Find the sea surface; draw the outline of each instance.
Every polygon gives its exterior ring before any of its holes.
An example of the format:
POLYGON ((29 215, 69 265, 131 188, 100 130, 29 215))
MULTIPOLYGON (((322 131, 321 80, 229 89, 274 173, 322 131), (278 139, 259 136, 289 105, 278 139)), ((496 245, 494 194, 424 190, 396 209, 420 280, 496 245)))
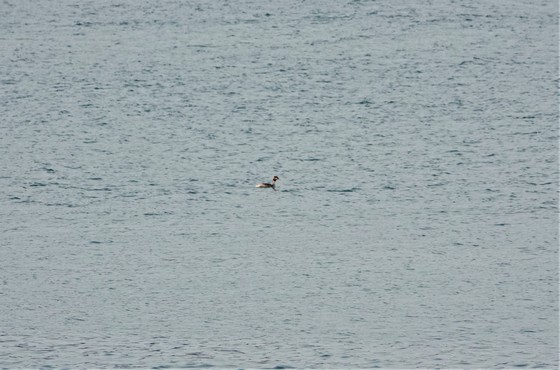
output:
POLYGON ((538 0, 392 1, 387 0, 93 1, 3 0, 0 4, 0 368, 183 368, 190 367, 299 368, 558 368, 558 2, 538 0), (279 175, 276 191, 254 186, 279 175))

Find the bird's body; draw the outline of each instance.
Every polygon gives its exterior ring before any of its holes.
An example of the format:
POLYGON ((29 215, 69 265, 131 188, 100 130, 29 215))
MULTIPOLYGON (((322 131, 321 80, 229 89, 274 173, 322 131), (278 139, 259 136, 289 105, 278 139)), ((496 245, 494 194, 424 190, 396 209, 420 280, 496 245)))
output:
POLYGON ((275 188, 275 184, 278 179, 279 181, 279 177, 278 176, 274 176, 271 183, 260 183, 255 186, 258 188, 272 188, 273 190, 277 190, 275 188))

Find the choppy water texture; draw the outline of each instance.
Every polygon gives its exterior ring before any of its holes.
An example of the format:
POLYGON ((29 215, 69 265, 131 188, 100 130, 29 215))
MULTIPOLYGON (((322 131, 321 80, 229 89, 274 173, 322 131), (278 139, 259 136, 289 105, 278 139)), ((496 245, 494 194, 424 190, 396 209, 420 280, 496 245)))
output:
POLYGON ((0 3, 0 365, 6 367, 402 367, 558 367, 558 330, 558 126, 557 97, 558 9, 555 1, 159 1, 53 1, 7 0, 0 3), (278 192, 253 186, 278 174, 278 192))

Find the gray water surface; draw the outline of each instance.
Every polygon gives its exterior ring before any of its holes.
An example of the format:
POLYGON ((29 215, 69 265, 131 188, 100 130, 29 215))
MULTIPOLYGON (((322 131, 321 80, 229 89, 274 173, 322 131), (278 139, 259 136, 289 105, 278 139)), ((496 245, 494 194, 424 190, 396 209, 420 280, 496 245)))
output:
POLYGON ((558 367, 558 8, 554 1, 187 1, 3 1, 0 10, 0 367, 39 367, 103 368, 115 367, 241 367, 385 368, 450 367, 471 368, 558 367), (268 180, 279 175, 277 191, 255 188, 255 183, 268 180))

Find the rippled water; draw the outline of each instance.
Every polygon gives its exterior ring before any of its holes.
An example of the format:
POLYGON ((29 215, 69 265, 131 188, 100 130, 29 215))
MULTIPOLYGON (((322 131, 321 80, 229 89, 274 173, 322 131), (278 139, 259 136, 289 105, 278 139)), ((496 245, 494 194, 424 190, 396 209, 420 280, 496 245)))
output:
POLYGON ((4 367, 406 367, 558 367, 558 8, 554 1, 509 1, 234 1, 7 1, 0 4, 0 311, 0 365, 4 367), (278 192, 253 186, 278 174, 278 192))

